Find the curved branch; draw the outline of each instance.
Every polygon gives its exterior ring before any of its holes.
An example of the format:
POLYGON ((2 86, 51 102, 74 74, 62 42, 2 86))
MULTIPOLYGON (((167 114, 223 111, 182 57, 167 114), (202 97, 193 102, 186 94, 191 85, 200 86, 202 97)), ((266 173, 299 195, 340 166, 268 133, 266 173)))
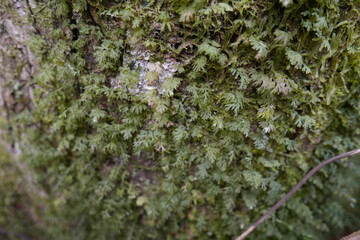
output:
POLYGON ((242 240, 246 237, 256 228, 272 214, 281 206, 305 184, 307 180, 323 167, 335 161, 348 157, 355 155, 359 153, 360 153, 360 148, 339 155, 332 158, 326 160, 322 162, 318 165, 309 171, 293 188, 270 209, 259 219, 237 238, 235 239, 238 240, 242 240))

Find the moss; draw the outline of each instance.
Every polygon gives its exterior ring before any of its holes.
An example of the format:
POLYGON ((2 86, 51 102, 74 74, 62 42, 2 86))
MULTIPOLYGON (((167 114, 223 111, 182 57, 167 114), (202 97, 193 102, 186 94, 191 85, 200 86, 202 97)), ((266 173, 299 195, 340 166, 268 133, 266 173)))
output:
MULTIPOLYGON (((118 3, 114 1, 55 1, 37 2, 38 14, 34 15, 42 36, 35 35, 29 45, 38 56, 40 68, 34 80, 36 108, 14 119, 13 127, 19 130, 24 159, 35 172, 39 182, 50 194, 43 211, 47 237, 60 239, 141 239, 228 239, 236 236, 284 193, 312 167, 324 159, 358 146, 360 129, 359 118, 359 26, 356 14, 359 6, 351 1, 297 1, 164 1, 129 1, 118 3), (152 57, 136 60, 156 66, 156 70, 137 68, 128 59, 127 53, 137 50, 152 57), (160 79, 158 68, 168 62, 174 70, 169 78, 160 79), (149 76, 156 86, 148 91, 139 90, 149 76)), ((358 185, 344 180, 360 176, 358 165, 349 161, 333 165, 319 174, 292 200, 274 216, 275 222, 267 222, 249 239, 321 239, 359 220, 348 209, 358 185), (341 169, 351 169, 351 174, 344 174, 341 169)))

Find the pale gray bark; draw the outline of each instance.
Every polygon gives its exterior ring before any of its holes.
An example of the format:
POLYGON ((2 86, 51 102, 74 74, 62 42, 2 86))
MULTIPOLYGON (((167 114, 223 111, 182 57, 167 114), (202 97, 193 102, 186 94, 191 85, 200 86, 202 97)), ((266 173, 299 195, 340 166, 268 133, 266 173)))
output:
MULTIPOLYGON (((6 0, 0 3, 0 118, 1 122, 8 122, 13 115, 22 111, 27 108, 31 108, 32 103, 31 92, 31 86, 32 78, 36 70, 36 59, 30 50, 26 43, 34 32, 35 30, 29 19, 31 13, 30 6, 34 7, 34 3, 26 0, 6 0)), ((29 191, 36 194, 34 196, 46 197, 46 193, 35 184, 34 176, 28 169, 26 162, 20 161, 20 157, 21 153, 18 142, 10 139, 9 137, 14 130, 10 126, 6 129, 0 129, 0 142, 5 146, 7 151, 12 155, 13 163, 22 173, 29 191)))
MULTIPOLYGON (((29 22, 30 11, 29 6, 35 3, 25 0, 5 0, 0 3, 0 115, 6 122, 13 113, 17 113, 30 106, 31 92, 29 86, 36 67, 36 59, 26 44, 34 30, 33 26, 29 22)), ((5 144, 8 151, 11 151, 17 157, 20 153, 17 143, 5 144)), ((10 133, 0 129, 0 136, 3 140, 10 133)))

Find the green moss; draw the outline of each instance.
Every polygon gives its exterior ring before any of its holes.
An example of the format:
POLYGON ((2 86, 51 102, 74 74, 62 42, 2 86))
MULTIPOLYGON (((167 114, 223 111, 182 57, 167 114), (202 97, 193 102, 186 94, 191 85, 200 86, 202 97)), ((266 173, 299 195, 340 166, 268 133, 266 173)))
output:
POLYGON ((0 191, 1 195, 0 202, 0 218, 1 238, 10 239, 14 239, 20 236, 35 237, 38 239, 42 239, 41 231, 38 227, 36 221, 36 213, 34 208, 37 204, 32 203, 33 199, 29 198, 24 187, 25 183, 22 174, 13 163, 13 160, 2 144, 0 144, 0 191))
MULTIPOLYGON (((293 1, 214 1, 196 1, 129 1, 119 4, 109 1, 75 1, 54 1, 38 2, 38 9, 47 9, 35 15, 43 33, 52 32, 43 37, 35 36, 29 45, 38 53, 40 69, 34 80, 36 108, 15 123, 21 130, 24 159, 36 173, 40 184, 48 190, 49 198, 43 213, 47 235, 59 239, 105 239, 228 239, 236 236, 275 202, 314 165, 326 158, 359 146, 359 38, 358 5, 351 1, 293 1), (149 59, 164 62, 168 59, 176 59, 178 65, 172 77, 156 84, 155 89, 134 91, 136 87, 141 87, 141 70, 124 63, 124 57, 131 48, 150 53, 149 59), (21 124, 26 124, 26 129, 20 128, 21 124)), ((360 176, 358 165, 349 161, 333 165, 314 177, 299 194, 253 234, 249 239, 322 239, 360 220, 349 211, 358 184, 345 180, 360 176), (344 173, 342 169, 349 169, 350 173, 344 173)), ((144 78, 158 79, 150 73, 144 78)))

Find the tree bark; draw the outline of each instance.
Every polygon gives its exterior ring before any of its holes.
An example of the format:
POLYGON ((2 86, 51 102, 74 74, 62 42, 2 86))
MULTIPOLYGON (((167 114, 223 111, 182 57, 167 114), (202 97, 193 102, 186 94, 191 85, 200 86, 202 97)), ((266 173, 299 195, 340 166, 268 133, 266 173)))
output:
MULTIPOLYGON (((30 13, 29 8, 30 4, 34 5, 33 1, 21 0, 6 0, 1 2, 0 13, 0 102, 1 116, 5 121, 9 120, 11 115, 18 113, 31 106, 31 98, 30 81, 35 71, 36 65, 36 60, 26 43, 29 39, 31 34, 34 32, 34 28, 30 25, 28 20, 30 13)), ((18 158, 20 151, 16 143, 6 144, 7 150, 13 153, 18 158)), ((3 132, 0 128, 0 133, 4 139, 10 132, 3 132)), ((13 131, 9 127, 7 131, 13 131)))

